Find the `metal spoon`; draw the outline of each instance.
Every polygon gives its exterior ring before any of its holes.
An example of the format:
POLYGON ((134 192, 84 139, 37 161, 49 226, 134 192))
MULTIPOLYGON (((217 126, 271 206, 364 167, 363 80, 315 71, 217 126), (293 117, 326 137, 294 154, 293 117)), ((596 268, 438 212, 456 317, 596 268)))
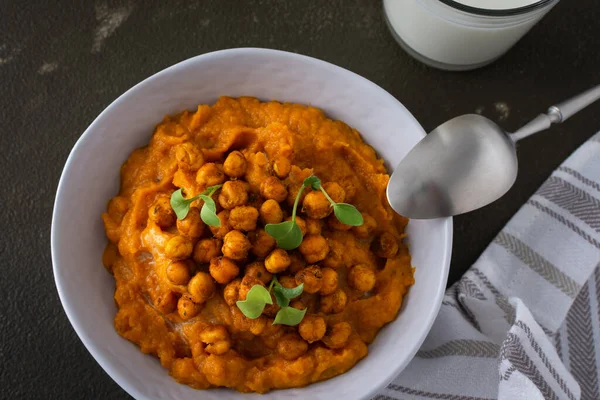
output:
POLYGON ((500 198, 511 188, 517 176, 518 166, 515 144, 518 140, 547 129, 554 123, 562 122, 600 98, 600 85, 591 89, 569 100, 549 108, 545 114, 541 114, 517 131, 511 134, 507 133, 492 121, 480 115, 470 114, 457 117, 441 125, 430 133, 415 146, 394 170, 387 187, 387 197, 392 208, 401 215, 416 219, 427 219, 459 215, 482 207, 500 198))

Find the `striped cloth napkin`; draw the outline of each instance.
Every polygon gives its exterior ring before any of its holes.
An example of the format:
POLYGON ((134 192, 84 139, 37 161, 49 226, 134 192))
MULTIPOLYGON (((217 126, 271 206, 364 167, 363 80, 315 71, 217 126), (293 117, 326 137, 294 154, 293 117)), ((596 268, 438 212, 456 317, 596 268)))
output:
POLYGON ((527 400, 543 399, 600 400, 599 385, 600 361, 600 132, 584 144, 560 166, 509 222, 460 281, 447 290, 441 310, 428 337, 412 362, 395 380, 374 399, 429 399, 474 400, 494 399, 527 400))

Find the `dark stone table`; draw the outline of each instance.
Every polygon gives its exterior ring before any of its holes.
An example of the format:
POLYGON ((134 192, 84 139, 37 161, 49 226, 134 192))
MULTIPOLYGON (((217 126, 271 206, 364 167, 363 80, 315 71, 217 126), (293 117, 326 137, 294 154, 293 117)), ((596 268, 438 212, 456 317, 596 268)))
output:
MULTIPOLYGON (((449 73, 431 69, 411 59, 394 42, 383 21, 380 0, 251 1, 200 0, 44 1, 0 1, 0 149, 1 221, 0 259, 2 264, 0 315, 0 399, 116 399, 129 397, 108 377, 90 356, 70 326, 60 304, 53 280, 50 252, 50 226, 53 201, 62 166, 77 138, 99 113, 120 94, 144 78, 189 57, 219 49, 245 46, 268 47, 306 54, 347 68, 377 83, 401 101, 428 130, 457 115, 479 110, 512 131, 550 105, 600 82, 600 8, 595 0, 563 1, 507 55, 489 67, 469 73, 449 73), (497 104, 509 107, 498 113, 497 104)), ((474 261, 499 230, 558 165, 589 136, 600 129, 600 103, 564 124, 519 143, 520 175, 513 189, 502 199, 483 209, 455 219, 454 250, 450 283, 456 280, 474 261)))

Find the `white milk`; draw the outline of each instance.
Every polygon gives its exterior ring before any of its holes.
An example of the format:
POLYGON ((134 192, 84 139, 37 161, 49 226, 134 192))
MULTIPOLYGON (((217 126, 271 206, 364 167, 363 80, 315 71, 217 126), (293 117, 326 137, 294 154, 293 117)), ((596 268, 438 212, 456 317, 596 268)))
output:
POLYGON ((539 2, 539 0, 453 0, 457 3, 463 4, 469 6, 481 9, 492 10, 503 10, 519 8, 529 6, 539 2))
POLYGON ((438 68, 452 70, 464 70, 473 69, 491 63, 507 51, 545 15, 560 0, 544 0, 540 1, 524 0, 444 0, 383 0, 384 9, 390 29, 403 48, 414 57, 427 64, 438 68))

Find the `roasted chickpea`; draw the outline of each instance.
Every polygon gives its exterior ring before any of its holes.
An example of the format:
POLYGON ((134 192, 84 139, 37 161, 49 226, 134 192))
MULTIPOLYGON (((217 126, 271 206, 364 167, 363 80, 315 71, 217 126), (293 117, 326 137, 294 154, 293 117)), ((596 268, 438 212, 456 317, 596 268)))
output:
POLYGON ((328 347, 332 349, 339 349, 345 346, 352 332, 352 329, 349 323, 345 322, 338 322, 328 329, 325 335, 322 339, 323 343, 328 347))
POLYGON ((304 258, 300 253, 296 252, 292 252, 290 255, 291 263, 289 267, 288 268, 288 272, 294 275, 307 266, 306 262, 304 258))
POLYGON ((303 240, 299 247, 299 251, 300 251, 308 263, 315 263, 325 259, 328 254, 329 250, 329 246, 327 240, 323 236, 319 235, 307 235, 303 240))
POLYGON ((269 283, 272 279, 272 274, 266 269, 263 261, 256 261, 247 265, 245 271, 245 276, 252 276, 262 281, 265 285, 269 283))
POLYGON ((188 260, 183 261, 174 261, 169 264, 166 269, 166 275, 170 282, 176 285, 186 285, 189 281, 191 276, 190 271, 193 263, 188 260))
POLYGON ((229 258, 233 260, 240 261, 246 258, 251 247, 250 241, 248 239, 241 231, 233 230, 226 234, 223 241, 222 252, 224 256, 229 258))
POLYGON ((212 258, 220 255, 221 253, 222 241, 218 239, 202 239, 194 246, 193 257, 194 261, 198 263, 209 263, 212 258))
POLYGON ((192 240, 188 238, 183 236, 177 235, 168 240, 165 246, 165 254, 168 258, 175 259, 182 259, 190 257, 192 253, 193 249, 193 245, 192 240))
POLYGON ((225 209, 229 210, 239 206, 245 205, 248 201, 248 193, 247 184, 242 181, 226 181, 223 186, 218 197, 218 201, 221 206, 225 209))
POLYGON ((324 261, 323 259, 322 265, 333 269, 338 269, 344 266, 343 253, 344 255, 344 248, 343 244, 336 240, 329 240, 328 242, 329 248, 329 252, 324 261))
POLYGON ((343 311, 346 305, 347 301, 347 296, 343 290, 338 289, 333 293, 326 296, 322 296, 320 300, 320 308, 322 312, 327 313, 339 313, 343 311))
POLYGON ((224 172, 230 177, 239 178, 244 176, 247 167, 247 163, 246 159, 243 154, 239 151, 232 151, 227 157, 224 162, 223 167, 224 172))
POLYGON ((205 225, 200 216, 200 210, 196 207, 191 207, 186 217, 182 220, 177 220, 177 228, 180 234, 187 237, 196 238, 200 237, 204 233, 205 225))
POLYGON ((334 214, 331 214, 327 219, 327 223, 328 227, 332 230, 341 231, 348 231, 353 227, 351 226, 340 222, 334 214))
POLYGON ((176 220, 176 216, 170 204, 169 197, 161 196, 156 198, 154 202, 150 207, 148 213, 149 219, 155 223, 162 229, 167 229, 173 225, 176 220))
POLYGON ((223 239, 228 232, 232 230, 232 228, 229 223, 230 210, 223 210, 217 214, 220 221, 220 227, 210 226, 211 231, 216 238, 223 239))
POLYGON ((350 286, 361 292, 368 292, 374 288, 376 281, 376 277, 374 271, 366 265, 362 264, 358 264, 349 270, 347 278, 350 286))
POLYGON ((196 316, 202 309, 202 304, 194 303, 192 299, 189 296, 185 295, 180 297, 177 304, 177 308, 179 316, 184 320, 190 319, 196 316))
POLYGON ((230 226, 234 229, 241 230, 246 232, 256 230, 257 221, 259 214, 258 210, 256 208, 249 206, 240 206, 235 208, 230 211, 229 220, 228 219, 230 226))
POLYGON ((392 258, 397 254, 398 250, 398 244, 395 237, 389 232, 385 232, 375 239, 372 244, 372 249, 377 256, 384 258, 392 258))
POLYGON ((302 270, 298 272, 295 276, 295 280, 297 285, 304 284, 304 292, 311 293, 317 293, 321 289, 323 281, 323 275, 321 270, 318 266, 312 265, 314 266, 309 266, 302 270))
POLYGON ((276 177, 270 176, 265 180, 261 183, 260 190, 262 196, 267 199, 272 199, 278 202, 281 202, 287 198, 288 192, 284 184, 276 177))
POLYGON ((290 258, 288 254, 285 250, 277 248, 270 253, 265 260, 265 266, 268 271, 274 274, 279 273, 285 270, 289 266, 291 262, 290 258))
POLYGON ((206 346, 205 351, 210 354, 216 355, 220 355, 226 353, 231 347, 231 342, 229 341, 220 341, 213 344, 210 344, 206 346))
POLYGON ((175 292, 169 291, 158 298, 156 303, 156 307, 161 313, 165 314, 169 314, 174 311, 177 307, 178 300, 175 292))
MULTIPOLYGON (((249 332, 256 336, 260 335, 264 332, 267 327, 267 317, 263 315, 259 316, 258 318, 252 319, 245 317, 242 313, 236 306, 232 310, 232 325, 234 331, 249 332)), ((256 352, 261 352, 261 348, 256 348, 256 352)))
POLYGON ((263 310, 263 314, 269 317, 274 318, 280 309, 279 305, 278 305, 274 296, 275 295, 271 295, 273 304, 267 304, 263 310))
POLYGON ((291 301, 290 306, 294 308, 299 310, 303 310, 307 308, 305 303, 300 300, 296 299, 291 301))
POLYGON ((272 251, 276 244, 276 240, 271 236, 263 229, 249 233, 248 236, 252 245, 252 251, 256 256, 260 258, 264 258, 272 251))
POLYGON ((199 337, 202 342, 206 344, 205 351, 210 354, 219 355, 223 354, 229 350, 231 346, 230 336, 225 326, 221 325, 213 325, 207 327, 201 331, 199 337))
POLYGON ((273 325, 273 319, 267 319, 267 324, 265 330, 261 333, 261 338, 267 348, 272 349, 276 348, 279 340, 285 333, 281 325, 277 324, 278 325, 273 325))
POLYGON ((241 281, 238 294, 240 300, 245 300, 248 292, 252 289, 252 287, 256 285, 265 286, 261 280, 255 276, 245 275, 241 281))
POLYGON ((321 271, 323 276, 321 290, 318 292, 322 295, 329 295, 333 293, 338 287, 338 273, 334 270, 330 268, 322 268, 321 271))
POLYGON ((210 260, 209 272, 211 276, 220 284, 227 284, 236 277, 239 273, 239 269, 235 262, 230 259, 226 257, 215 257, 210 260))
POLYGON ((180 144, 175 147, 175 156, 178 165, 182 170, 187 171, 197 171, 204 163, 204 157, 202 152, 194 143, 188 142, 180 144))
POLYGON ((258 336, 260 335, 266 330, 267 326, 267 322, 268 320, 266 316, 262 315, 257 318, 252 320, 250 320, 250 325, 249 330, 253 335, 258 336))
POLYGON ((346 197, 345 191, 338 183, 334 182, 328 182, 323 184, 323 188, 335 203, 342 203, 345 201, 346 197))
POLYGON ((285 179, 290 172, 291 168, 291 163, 289 159, 285 157, 281 156, 277 157, 273 164, 273 170, 279 179, 285 179))
POLYGON ((200 271, 189 281, 188 286, 188 291, 192 300, 196 303, 203 303, 207 301, 215 292, 216 286, 212 278, 208 273, 200 271))
MULTIPOLYGON (((307 226, 305 220, 300 217, 296 216, 295 221, 300 229, 303 237, 304 236, 307 234, 307 226)), ((292 217, 291 216, 286 218, 286 221, 291 221, 292 217)))
POLYGON ((316 316, 307 315, 301 322, 298 329, 300 336, 309 343, 312 343, 321 340, 324 336, 326 332, 327 327, 324 318, 316 316))
POLYGON ((206 163, 199 169, 196 175, 196 181, 200 186, 205 188, 223 183, 225 180, 225 175, 221 165, 213 163, 206 163))
POLYGON ((280 356, 286 360, 290 361, 296 359, 304 354, 308 349, 308 343, 300 338, 297 334, 287 334, 281 338, 277 344, 277 350, 280 356))
POLYGON ((377 221, 372 216, 364 212, 360 214, 362 214, 364 223, 360 226, 352 227, 352 232, 357 238, 362 239, 368 238, 372 235, 375 230, 377 226, 377 221))
POLYGON ((280 284, 285 288, 294 288, 298 286, 296 283, 295 278, 291 276, 280 276, 278 279, 280 284))
POLYGON ((321 191, 311 191, 305 195, 302 205, 302 211, 309 217, 313 219, 322 219, 326 217, 330 214, 333 209, 330 203, 321 191))
MULTIPOLYGON (((291 207, 293 206, 300 190, 302 187, 302 181, 299 183, 288 183, 288 195, 286 201, 288 206, 291 207)), ((299 197, 299 205, 303 204, 304 199, 306 195, 309 190, 303 190, 299 197)), ((290 175, 296 175, 296 171, 293 170, 298 167, 293 165, 292 170, 290 175)), ((290 180, 291 176, 287 178, 290 180)), ((296 178, 300 178, 297 175, 296 178)), ((309 175, 304 176, 308 177, 309 175)))
POLYGON ((322 220, 321 220, 310 218, 306 219, 306 231, 308 235, 320 235, 322 230, 322 220))
POLYGON ((268 199, 261 205, 260 210, 260 217, 263 224, 276 224, 282 222, 283 218, 283 212, 278 202, 272 199, 268 199))
POLYGON ((223 292, 223 296, 226 303, 231 307, 233 307, 239 299, 239 294, 241 282, 242 281, 239 277, 226 285, 223 292))

